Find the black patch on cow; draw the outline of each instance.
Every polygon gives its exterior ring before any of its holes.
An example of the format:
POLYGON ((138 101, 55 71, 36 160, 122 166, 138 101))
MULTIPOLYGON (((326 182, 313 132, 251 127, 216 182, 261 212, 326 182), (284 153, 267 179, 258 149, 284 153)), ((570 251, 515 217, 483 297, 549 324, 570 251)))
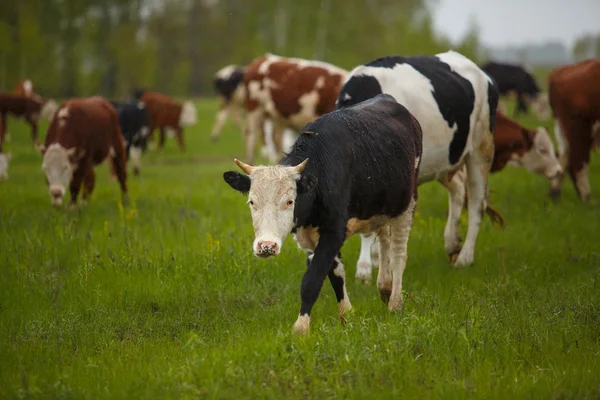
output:
POLYGON ((217 93, 223 96, 228 102, 232 99, 233 94, 238 87, 243 81, 243 72, 242 68, 234 70, 228 77, 223 78, 219 77, 215 78, 214 82, 214 86, 217 93))
POLYGON ((490 112, 489 119, 489 129, 492 134, 495 130, 496 112, 499 100, 499 95, 497 87, 494 83, 490 82, 488 84, 488 100, 489 114, 490 112))
POLYGON ((343 87, 338 96, 336 104, 336 109, 347 107, 369 99, 383 93, 380 84, 376 78, 372 76, 362 75, 358 75, 352 77, 343 87))
MULTIPOLYGON (((417 56, 413 57, 391 56, 385 56, 364 65, 370 67, 391 69, 400 64, 408 64, 429 80, 433 88, 432 94, 445 121, 452 127, 456 124, 457 128, 449 147, 449 162, 453 165, 459 161, 464 151, 470 130, 470 117, 474 109, 475 97, 474 89, 470 81, 452 70, 450 66, 436 56, 417 56)), ((360 101, 364 100, 363 90, 367 91, 372 89, 364 89, 359 85, 365 77, 358 75, 349 79, 342 89, 337 102, 345 105, 356 104, 355 97, 360 101), (351 98, 343 104, 341 100, 347 92, 351 98), (354 82, 355 78, 361 79, 354 82)), ((373 87, 375 82, 381 91, 381 86, 375 77, 370 76, 369 86, 373 87)))
POLYGON ((142 129, 144 128, 149 129, 150 121, 148 110, 144 106, 140 107, 140 101, 128 101, 124 102, 110 101, 117 112, 118 115, 120 128, 123 136, 127 144, 127 157, 129 157, 129 151, 132 146, 145 150, 147 146, 147 136, 142 135, 142 129))

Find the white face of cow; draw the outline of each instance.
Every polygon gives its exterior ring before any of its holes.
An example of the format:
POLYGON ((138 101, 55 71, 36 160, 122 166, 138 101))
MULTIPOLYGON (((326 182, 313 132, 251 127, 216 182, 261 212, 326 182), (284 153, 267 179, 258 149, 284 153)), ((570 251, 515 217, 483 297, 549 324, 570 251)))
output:
POLYGON ((42 168, 45 174, 51 198, 52 205, 59 206, 62 204, 62 199, 66 192, 66 189, 70 183, 76 166, 73 159, 76 154, 76 148, 66 149, 56 142, 44 150, 44 154, 42 168))
POLYGON ((238 165, 247 175, 231 171, 224 173, 224 180, 233 188, 242 192, 248 192, 248 203, 250 207, 255 235, 253 246, 253 252, 257 256, 266 258, 280 253, 283 241, 290 233, 294 226, 294 215, 295 203, 298 193, 312 191, 316 185, 316 177, 301 177, 302 172, 307 164, 308 160, 294 167, 280 166, 262 166, 254 167, 235 160, 238 165))
POLYGON ((527 169, 535 173, 543 175, 551 180, 563 171, 556 157, 553 144, 547 131, 541 127, 536 128, 536 134, 533 140, 533 147, 520 158, 519 163, 527 169))
POLYGON ((530 104, 535 114, 537 115, 539 119, 543 120, 547 120, 550 116, 550 108, 548 96, 546 93, 540 93, 534 98, 530 99, 530 104))
POLYGON ((9 153, 0 153, 0 180, 4 180, 8 179, 8 170, 9 162, 11 158, 11 154, 9 153))
POLYGON ((180 115, 179 122, 179 127, 185 127, 195 125, 197 122, 197 111, 193 103, 189 101, 185 101, 183 105, 180 115))

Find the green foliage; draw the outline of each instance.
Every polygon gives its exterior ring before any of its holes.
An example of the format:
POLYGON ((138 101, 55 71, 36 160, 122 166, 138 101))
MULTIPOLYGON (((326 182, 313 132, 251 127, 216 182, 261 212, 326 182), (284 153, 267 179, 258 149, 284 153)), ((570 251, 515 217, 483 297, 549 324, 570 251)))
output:
MULTIPOLYGON (((343 249, 349 295, 355 310, 344 327, 338 323, 335 296, 326 281, 315 308, 309 337, 295 338, 290 331, 299 307, 299 288, 306 258, 289 237, 277 259, 262 260, 250 254, 253 235, 248 207, 243 196, 230 189, 222 180, 223 171, 237 169, 231 159, 244 153, 241 136, 230 124, 217 144, 208 138, 217 104, 211 100, 197 103, 200 124, 185 131, 188 152, 181 154, 170 138, 164 151, 145 154, 141 177, 129 176, 131 205, 119 207, 119 189, 106 164, 98 168, 96 189, 89 203, 78 211, 52 210, 40 166, 40 156, 34 151, 26 124, 9 119, 13 141, 5 146, 13 154, 8 181, 0 183, 0 398, 156 399, 173 398, 374 398, 595 399, 600 395, 600 256, 598 249, 600 165, 595 158, 590 168, 594 200, 585 206, 577 199, 572 186, 566 183, 561 204, 548 202, 548 181, 518 168, 508 168, 490 178, 490 200, 507 221, 506 231, 494 229, 486 218, 477 243, 476 266, 462 270, 450 269, 443 248, 443 232, 447 210, 447 194, 440 184, 430 183, 420 187, 418 208, 410 238, 408 264, 404 276, 405 310, 391 315, 380 301, 375 285, 361 285, 353 279, 359 248, 358 237, 350 238, 343 249)), ((529 116, 521 122, 532 127, 540 123, 529 116)))
POLYGON ((17 7, 0 6, 0 90, 10 90, 20 79, 31 78, 40 93, 46 96, 59 96, 102 94, 109 97, 128 95, 134 87, 150 87, 175 95, 212 95, 213 72, 228 64, 244 64, 267 52, 290 56, 324 60, 348 69, 384 55, 395 54, 431 54, 455 47, 476 58, 477 32, 473 31, 460 43, 453 44, 433 31, 430 12, 434 4, 425 0, 357 0, 350 3, 346 0, 219 0, 213 1, 191 0, 20 0, 17 7))

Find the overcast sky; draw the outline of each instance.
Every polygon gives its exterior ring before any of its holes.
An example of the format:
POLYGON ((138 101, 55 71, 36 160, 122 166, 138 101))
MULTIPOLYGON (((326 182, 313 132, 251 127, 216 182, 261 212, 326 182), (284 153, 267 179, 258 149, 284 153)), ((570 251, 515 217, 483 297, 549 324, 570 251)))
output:
POLYGON ((540 42, 550 39, 560 39, 569 47, 573 44, 576 38, 586 33, 600 33, 600 0, 439 0, 439 4, 435 10, 435 25, 437 30, 447 35, 453 40, 458 40, 464 35, 468 27, 472 15, 479 25, 482 42, 486 45, 501 46, 512 44, 517 45, 527 42, 540 42))

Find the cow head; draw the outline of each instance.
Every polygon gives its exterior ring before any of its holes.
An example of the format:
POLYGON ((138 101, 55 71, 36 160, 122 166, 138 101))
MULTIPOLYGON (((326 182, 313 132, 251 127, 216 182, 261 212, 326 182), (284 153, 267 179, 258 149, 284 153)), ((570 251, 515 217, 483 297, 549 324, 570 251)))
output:
POLYGON ((547 120, 550 116, 550 108, 549 101, 547 93, 540 93, 533 97, 528 97, 528 101, 537 117, 542 120, 547 120))
POLYGON ((562 173, 562 169, 556 157, 552 140, 545 128, 538 127, 534 133, 525 130, 521 131, 528 149, 523 155, 514 154, 512 159, 515 163, 524 167, 532 172, 543 175, 549 179, 551 179, 562 173))
POLYGON ((4 180, 8 179, 8 170, 9 162, 11 158, 11 153, 0 153, 0 180, 4 180))
POLYGON ((183 128, 184 127, 195 125, 197 122, 197 111, 194 105, 191 101, 187 101, 183 103, 180 115, 179 122, 179 126, 183 128))
POLYGON ((74 148, 66 149, 56 142, 47 148, 41 146, 40 150, 43 155, 42 169, 44 172, 49 189, 49 193, 51 197, 51 204, 59 207, 62 203, 62 199, 66 192, 66 189, 70 184, 74 172, 77 167, 78 162, 85 153, 85 150, 74 148))
POLYGON ((251 212, 255 235, 253 249, 255 256, 266 257, 279 254, 284 240, 294 227, 294 212, 297 195, 313 191, 316 186, 317 180, 314 176, 305 176, 301 175, 309 160, 307 159, 297 166, 250 166, 236 159, 236 163, 247 175, 232 171, 224 172, 224 180, 234 189, 244 193, 248 193, 248 202, 251 212))
POLYGON ((42 105, 42 107, 40 113, 40 117, 49 120, 51 120, 58 108, 58 106, 55 100, 53 99, 47 99, 42 105))

